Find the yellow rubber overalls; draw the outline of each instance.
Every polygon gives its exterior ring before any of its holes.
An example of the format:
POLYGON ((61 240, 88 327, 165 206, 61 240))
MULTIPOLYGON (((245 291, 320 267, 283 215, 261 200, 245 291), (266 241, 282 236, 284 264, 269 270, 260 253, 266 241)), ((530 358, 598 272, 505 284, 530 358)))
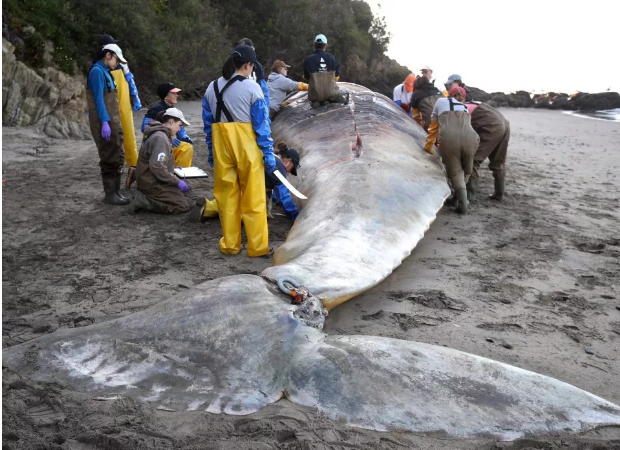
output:
POLYGON ((251 123, 234 122, 233 118, 223 101, 223 96, 230 84, 246 79, 238 76, 231 79, 220 91, 216 80, 213 84, 217 101, 216 113, 212 127, 212 134, 214 169, 214 196, 217 204, 223 235, 219 244, 221 252, 227 254, 237 254, 241 248, 241 222, 243 221, 248 243, 247 252, 250 257, 262 256, 269 252, 263 155, 256 141, 256 136, 251 123), (224 114, 228 122, 221 123, 221 114, 224 114))

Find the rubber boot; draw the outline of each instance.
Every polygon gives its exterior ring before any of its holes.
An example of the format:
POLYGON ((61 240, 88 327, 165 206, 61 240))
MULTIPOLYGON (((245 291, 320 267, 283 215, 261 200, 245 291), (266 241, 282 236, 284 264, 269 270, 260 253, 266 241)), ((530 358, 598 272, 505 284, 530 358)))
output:
POLYGON ((126 200, 129 204, 130 200, 127 197, 123 196, 120 190, 121 184, 121 182, 122 172, 120 172, 116 174, 116 194, 121 200, 125 201, 126 200))
POLYGON ((207 200, 204 198, 198 198, 195 207, 194 205, 190 211, 189 218, 189 222, 197 222, 195 223, 203 222, 205 218, 203 216, 205 209, 207 200))
POLYGON ((505 173, 502 172, 498 174, 494 174, 494 180, 495 190, 494 194, 490 196, 490 200, 491 199, 498 201, 502 201, 505 191, 505 173))
POLYGON ((457 205, 458 200, 454 191, 452 191, 450 197, 448 197, 445 201, 445 205, 449 207, 453 207, 457 205))
POLYGON ((108 204, 115 205, 125 205, 129 204, 129 200, 125 198, 121 199, 116 193, 117 187, 117 174, 106 174, 102 176, 102 180, 105 196, 103 201, 108 204))
POLYGON ((474 202, 478 191, 479 186, 478 179, 475 179, 470 177, 470 178, 467 183, 467 195, 469 202, 474 202))
POLYGON ((466 214, 468 210, 469 203, 467 197, 467 190, 462 188, 458 189, 455 193, 456 198, 458 199, 458 203, 456 208, 456 212, 460 214, 466 214))
POLYGON ((134 215, 142 210, 150 211, 150 212, 163 214, 164 212, 162 203, 158 201, 152 199, 143 194, 141 191, 137 191, 136 195, 131 203, 133 209, 134 215))

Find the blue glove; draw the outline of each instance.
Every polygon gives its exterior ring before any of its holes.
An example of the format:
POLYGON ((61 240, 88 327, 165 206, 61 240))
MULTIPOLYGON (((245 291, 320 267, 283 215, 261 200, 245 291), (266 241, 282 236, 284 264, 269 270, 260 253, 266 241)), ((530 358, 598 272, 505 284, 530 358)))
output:
POLYGON ((273 153, 268 154, 264 155, 264 163, 265 171, 270 174, 274 172, 276 169, 276 164, 275 157, 273 153))
POLYGON ((188 135, 186 130, 184 126, 181 126, 180 130, 177 133, 176 137, 180 140, 188 143, 193 145, 193 141, 188 135))
POLYGON ((172 147, 174 148, 178 147, 181 143, 181 141, 175 137, 174 137, 172 138, 171 139, 172 143, 172 147))
POLYGON ((186 193, 190 191, 190 187, 189 186, 185 181, 181 180, 179 180, 178 185, 179 189, 184 193, 186 193))
POLYGON ((265 79, 264 69, 261 64, 257 62, 254 67, 254 69, 256 76, 256 80, 257 82, 265 79))
POLYGON ((102 123, 101 135, 104 140, 109 141, 110 141, 111 135, 111 129, 109 125, 109 122, 106 121, 102 123))

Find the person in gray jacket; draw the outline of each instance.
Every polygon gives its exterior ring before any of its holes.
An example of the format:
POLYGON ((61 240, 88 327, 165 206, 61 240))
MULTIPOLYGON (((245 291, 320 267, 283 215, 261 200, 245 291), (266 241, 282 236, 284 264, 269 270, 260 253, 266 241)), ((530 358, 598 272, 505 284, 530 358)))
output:
POLYGON ((291 93, 297 91, 308 91, 308 84, 301 82, 297 82, 287 78, 288 68, 291 67, 281 60, 276 60, 272 66, 272 71, 268 77, 267 86, 269 91, 270 103, 270 119, 274 117, 276 113, 280 110, 286 96, 291 93))
POLYGON ((186 212, 191 209, 190 201, 185 195, 190 189, 186 182, 178 178, 174 173, 175 164, 173 155, 171 137, 176 136, 182 125, 189 126, 181 111, 176 108, 170 108, 157 114, 159 115, 146 126, 144 133, 144 139, 139 154, 136 173, 138 192, 131 205, 134 211, 147 210, 151 212, 163 214, 176 214, 186 212))

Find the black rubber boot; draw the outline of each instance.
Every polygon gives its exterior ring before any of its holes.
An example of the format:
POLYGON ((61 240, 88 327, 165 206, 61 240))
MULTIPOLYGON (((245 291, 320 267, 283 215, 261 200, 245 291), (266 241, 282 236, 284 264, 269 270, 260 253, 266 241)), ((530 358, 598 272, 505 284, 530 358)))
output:
POLYGON ((458 203, 456 208, 456 212, 460 214, 466 214, 468 210, 469 203, 467 197, 467 190, 462 188, 458 189, 455 193, 456 198, 458 199, 458 203))
POLYGON ((206 198, 198 198, 195 204, 190 211, 189 217, 189 221, 198 223, 206 221, 203 215, 206 205, 206 198))
POLYGON ((494 194, 489 197, 494 200, 499 201, 503 200, 503 198, 505 191, 505 173, 502 172, 498 174, 494 174, 494 182, 495 190, 494 194))
POLYGON ((121 206, 129 204, 129 200, 125 198, 121 199, 116 193, 117 187, 117 174, 106 174, 102 176, 102 180, 105 196, 103 201, 108 204, 121 206))
POLYGON ((467 184, 467 195, 469 202, 474 202, 479 188, 478 179, 475 179, 470 177, 467 184))
POLYGON ((136 195, 130 205, 133 209, 133 213, 137 213, 143 210, 149 211, 155 213, 163 214, 164 212, 162 203, 152 199, 143 194, 141 191, 137 191, 136 195))
POLYGON ((452 207, 456 206, 458 201, 458 200, 454 191, 452 191, 450 197, 448 197, 445 201, 445 206, 452 207))
POLYGON ((129 204, 130 200, 127 197, 123 196, 120 190, 121 184, 122 171, 116 174, 116 194, 120 199, 124 201, 125 199, 129 204))

